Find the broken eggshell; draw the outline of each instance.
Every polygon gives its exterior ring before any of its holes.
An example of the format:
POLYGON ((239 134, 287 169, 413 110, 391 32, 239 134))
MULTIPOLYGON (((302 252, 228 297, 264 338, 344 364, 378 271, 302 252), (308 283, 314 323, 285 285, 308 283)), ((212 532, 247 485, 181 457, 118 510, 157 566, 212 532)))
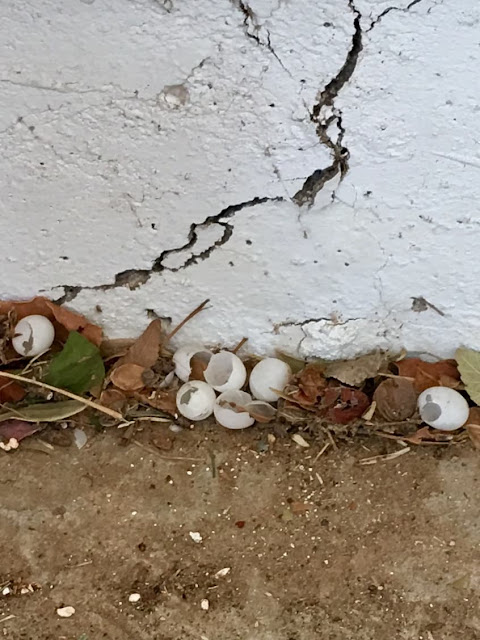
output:
POLYGON ((216 420, 220 425, 230 429, 243 429, 252 426, 256 420, 244 409, 248 404, 252 402, 252 398, 250 394, 239 390, 230 390, 223 393, 218 397, 214 406, 214 415, 216 420))
POLYGON ((238 390, 244 385, 247 375, 245 366, 240 358, 233 353, 228 351, 222 351, 212 356, 204 373, 205 381, 213 387, 218 392, 223 392, 231 390, 238 390))
POLYGON ((183 385, 177 393, 176 400, 178 411, 185 417, 190 420, 196 421, 206 419, 213 413, 216 397, 214 390, 206 383, 201 381, 191 381, 183 385))
POLYGON ((211 352, 206 349, 202 344, 190 344, 178 349, 173 356, 173 361, 175 365, 175 373, 178 378, 184 382, 188 382, 191 372, 191 361, 194 356, 201 354, 207 362, 211 357, 211 352))
POLYGON ((429 388, 422 392, 418 399, 418 407, 422 420, 428 425, 434 428, 447 431, 452 431, 458 429, 466 423, 469 415, 469 406, 465 398, 457 391, 448 387, 437 386, 429 388))
POLYGON ((31 315, 25 317, 18 322, 14 330, 14 336, 12 339, 12 346, 17 353, 23 356, 36 356, 48 350, 53 343, 55 336, 55 330, 51 321, 43 315, 31 315))
POLYGON ((258 363, 253 369, 250 375, 249 387, 254 397, 259 400, 263 400, 269 402, 276 402, 279 398, 278 393, 273 390, 283 391, 289 380, 292 374, 290 366, 285 362, 276 358, 266 358, 258 363))

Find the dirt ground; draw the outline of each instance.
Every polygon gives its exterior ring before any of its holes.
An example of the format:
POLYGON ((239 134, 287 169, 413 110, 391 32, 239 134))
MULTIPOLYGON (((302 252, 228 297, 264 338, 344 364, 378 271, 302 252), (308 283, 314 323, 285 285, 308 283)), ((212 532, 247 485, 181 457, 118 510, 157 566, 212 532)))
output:
POLYGON ((358 464, 361 458, 397 450, 398 443, 371 437, 329 447, 319 458, 322 440, 302 449, 287 436, 268 443, 269 425, 236 433, 205 424, 175 435, 157 423, 135 436, 137 443, 121 446, 118 429, 99 434, 92 428, 85 448, 57 445, 47 454, 36 449, 36 436, 24 441, 17 453, 0 455, 1 554, 0 585, 11 592, 0 596, 0 636, 16 640, 391 640, 480 639, 480 543, 479 456, 467 445, 415 448, 398 458, 368 466, 358 464), (56 609, 72 605, 76 612, 69 618, 60 618, 56 609), (166 450, 156 449, 149 442, 158 435, 166 450), (33 593, 20 593, 29 584, 39 585, 33 593), (137 602, 128 601, 132 593, 141 595, 137 602))

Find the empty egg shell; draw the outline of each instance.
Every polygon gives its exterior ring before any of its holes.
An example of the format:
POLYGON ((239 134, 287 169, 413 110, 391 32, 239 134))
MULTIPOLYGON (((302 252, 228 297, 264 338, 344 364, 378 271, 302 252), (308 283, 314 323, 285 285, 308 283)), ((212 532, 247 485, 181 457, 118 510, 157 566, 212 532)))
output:
POLYGON ((263 400, 269 402, 276 402, 280 396, 273 389, 281 391, 285 388, 292 373, 288 364, 277 358, 266 358, 258 363, 253 369, 250 375, 249 387, 254 397, 259 400, 263 400))
POLYGON ((245 410, 245 406, 249 404, 252 400, 250 394, 237 390, 230 390, 221 394, 217 399, 214 408, 214 415, 216 420, 220 425, 230 429, 243 429, 252 426, 256 420, 245 410))
POLYGON ((221 392, 240 389, 244 385, 246 378, 246 369, 241 359, 234 354, 228 351, 221 351, 211 357, 207 368, 204 373, 205 381, 213 387, 217 391, 221 392))
POLYGON ((211 387, 206 383, 201 381, 191 381, 183 385, 177 393, 176 400, 177 407, 180 413, 189 420, 197 421, 206 419, 213 413, 216 397, 215 393, 211 387))
POLYGON ((465 398, 456 390, 446 387, 432 387, 422 392, 418 399, 418 406, 421 418, 425 423, 434 428, 447 431, 452 431, 457 429, 464 425, 468 418, 469 414, 469 407, 465 398))
POLYGON ((213 355, 203 345, 197 344, 191 344, 179 348, 175 353, 173 357, 173 361, 175 365, 175 373, 179 379, 184 382, 188 382, 191 372, 191 367, 190 362, 194 355, 200 354, 204 355, 207 360, 213 355))
POLYGON ((14 330, 14 336, 12 339, 12 345, 16 352, 23 356, 36 356, 48 350, 54 341, 55 331, 53 324, 49 319, 41 315, 31 315, 25 317, 18 322, 14 330))

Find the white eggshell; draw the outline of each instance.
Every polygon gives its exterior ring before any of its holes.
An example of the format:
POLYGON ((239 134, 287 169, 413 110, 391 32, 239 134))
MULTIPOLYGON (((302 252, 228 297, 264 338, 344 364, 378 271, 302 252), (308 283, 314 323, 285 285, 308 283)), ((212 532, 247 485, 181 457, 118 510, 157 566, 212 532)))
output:
POLYGON ((233 407, 228 406, 226 403, 233 403, 240 407, 244 407, 253 400, 249 393, 237 390, 230 390, 221 394, 217 399, 214 408, 214 415, 216 420, 220 425, 230 429, 243 429, 252 426, 255 421, 246 411, 242 412, 235 411, 233 407))
POLYGON ((278 401, 279 395, 271 389, 282 391, 287 384, 292 374, 291 370, 288 364, 277 358, 266 358, 258 363, 253 369, 250 375, 249 387, 254 397, 259 400, 270 402, 278 401))
POLYGON ((212 354, 201 344, 189 344, 191 345, 186 345, 178 349, 173 356, 173 361, 175 365, 175 373, 180 380, 187 382, 191 373, 191 368, 190 363, 193 356, 198 353, 204 353, 210 355, 212 354))
POLYGON ((464 425, 468 418, 469 414, 469 406, 465 398, 456 390, 446 387, 432 387, 422 392, 418 399, 418 406, 421 418, 426 424, 437 429, 448 431, 452 431, 457 429, 464 425))
POLYGON ((222 351, 212 356, 204 373, 205 381, 211 385, 215 390, 221 392, 240 389, 244 385, 246 378, 246 369, 241 359, 234 354, 228 351, 222 351))
POLYGON ((177 393, 176 400, 178 410, 186 418, 193 421, 206 419, 213 413, 216 397, 214 390, 206 383, 202 381, 191 381, 183 385, 177 393))
POLYGON ((43 315, 31 315, 25 317, 18 322, 14 330, 14 336, 12 340, 12 345, 16 352, 23 356, 36 356, 48 350, 51 346, 55 337, 55 330, 51 321, 43 315))

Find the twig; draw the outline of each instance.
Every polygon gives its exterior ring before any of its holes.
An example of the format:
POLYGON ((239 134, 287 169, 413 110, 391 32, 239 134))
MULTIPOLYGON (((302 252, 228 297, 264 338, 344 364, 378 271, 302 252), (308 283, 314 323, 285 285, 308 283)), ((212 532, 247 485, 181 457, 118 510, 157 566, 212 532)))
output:
POLYGON ((415 378, 411 377, 398 375, 394 374, 384 373, 379 372, 377 375, 383 377, 398 379, 404 379, 413 382, 415 382, 415 378))
POLYGON ((338 450, 338 447, 333 436, 330 431, 331 430, 327 430, 327 434, 334 449, 337 450, 338 450))
POLYGON ((11 614, 7 616, 1 619, 0 618, 0 623, 2 623, 12 619, 16 617, 15 615, 11 614))
POLYGON ((197 307, 185 318, 165 337, 164 341, 165 343, 169 342, 178 331, 189 321, 196 315, 203 310, 206 305, 209 301, 209 299, 207 299, 197 307))
POLYGON ((359 462, 362 465, 369 465, 377 463, 379 461, 388 461, 396 458, 409 452, 411 447, 407 447, 402 449, 401 449, 389 454, 375 456, 361 459, 359 462))
POLYGON ((241 348, 248 340, 248 338, 247 337, 243 337, 240 341, 231 351, 233 354, 237 354, 237 353, 241 348))
POLYGON ((322 485, 323 487, 324 482, 321 476, 317 473, 315 473, 316 476, 321 486, 322 485))
POLYGON ((319 452, 315 458, 312 463, 312 465, 322 456, 331 444, 331 442, 327 442, 322 448, 319 452))
POLYGON ((65 568, 69 568, 67 569, 74 568, 78 568, 83 567, 88 565, 93 564, 93 560, 88 560, 90 561, 85 561, 81 563, 74 565, 65 565, 65 568))
POLYGON ((60 388, 52 386, 42 382, 22 376, 3 371, 1 371, 0 375, 11 379, 30 384, 44 388, 78 401, 98 411, 106 414, 118 420, 123 420, 123 416, 118 412, 85 398, 60 388))
POLYGON ((132 443, 141 448, 151 453, 155 454, 159 457, 165 460, 174 461, 189 461, 202 462, 203 460, 202 458, 166 456, 159 454, 157 450, 149 446, 144 444, 137 440, 132 440, 132 443))

